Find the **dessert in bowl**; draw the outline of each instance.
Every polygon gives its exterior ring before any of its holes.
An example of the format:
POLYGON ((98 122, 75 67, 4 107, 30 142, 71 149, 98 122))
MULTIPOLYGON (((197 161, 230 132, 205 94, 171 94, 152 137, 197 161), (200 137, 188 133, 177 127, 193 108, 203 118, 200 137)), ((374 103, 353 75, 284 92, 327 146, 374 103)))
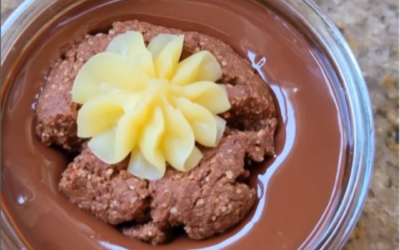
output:
POLYGON ((370 108, 358 69, 347 50, 340 51, 336 41, 320 30, 321 20, 308 27, 307 20, 300 20, 298 11, 313 5, 273 1, 225 1, 65 1, 43 3, 36 15, 15 38, 11 30, 6 31, 12 46, 2 57, 2 105, 2 203, 4 228, 15 243, 33 249, 149 249, 154 247, 164 249, 241 249, 245 247, 256 249, 337 249, 343 243, 360 211, 370 177, 373 144, 370 108))

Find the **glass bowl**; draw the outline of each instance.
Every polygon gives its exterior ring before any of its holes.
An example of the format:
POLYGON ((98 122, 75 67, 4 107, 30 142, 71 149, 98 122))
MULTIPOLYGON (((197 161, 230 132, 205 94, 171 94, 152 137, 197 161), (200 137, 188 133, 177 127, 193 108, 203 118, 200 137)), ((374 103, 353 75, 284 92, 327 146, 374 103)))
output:
MULTIPOLYGON (((292 21, 298 23, 300 27, 308 32, 326 54, 334 67, 340 83, 334 86, 335 90, 346 93, 344 102, 349 113, 352 132, 352 142, 353 146, 348 167, 345 174, 346 183, 335 210, 329 219, 329 223, 317 234, 306 240, 300 249, 341 249, 346 242, 360 215, 366 198, 373 170, 374 146, 374 130, 371 105, 365 83, 357 62, 342 35, 325 13, 321 11, 315 3, 311 0, 257 0, 257 2, 284 14, 292 21)), ((32 24, 36 23, 45 28, 57 14, 53 15, 50 13, 59 13, 88 0, 26 0, 11 14, 1 27, 1 82, 8 82, 15 65, 28 48, 31 42, 36 36, 40 35, 41 29, 32 29, 32 24)), ((8 250, 28 249, 19 237, 17 232, 12 226, 11 219, 7 217, 3 210, 4 198, 2 194, 1 229, 1 249, 8 250)), ((1 88, 2 104, 8 88, 8 84, 3 84, 1 88)))

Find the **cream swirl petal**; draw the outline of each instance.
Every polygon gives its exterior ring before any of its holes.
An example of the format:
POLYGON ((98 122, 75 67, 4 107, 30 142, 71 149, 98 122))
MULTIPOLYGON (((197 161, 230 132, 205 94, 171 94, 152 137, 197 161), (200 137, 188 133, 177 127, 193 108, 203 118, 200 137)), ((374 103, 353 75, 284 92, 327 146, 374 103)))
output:
POLYGON ((183 46, 184 39, 183 35, 179 36, 167 35, 160 35, 154 38, 153 38, 149 45, 149 50, 153 55, 154 64, 155 68, 156 76, 158 78, 170 80, 173 76, 180 58, 183 46))
POLYGON ((128 32, 114 38, 109 44, 106 51, 118 54, 122 56, 131 60, 133 64, 135 69, 140 69, 147 74, 150 79, 155 77, 153 58, 152 53, 147 49, 144 42, 143 37, 140 33, 136 32, 128 32))
POLYGON ((105 52, 93 56, 80 70, 77 75, 74 82, 72 92, 72 100, 77 103, 83 104, 90 99, 99 95, 109 92, 113 92, 122 90, 131 91, 140 91, 146 89, 149 81, 149 78, 145 72, 135 67, 133 61, 120 55, 109 52, 105 52))
POLYGON ((198 104, 204 107, 214 114, 219 114, 224 112, 230 109, 230 104, 227 98, 227 94, 225 86, 216 84, 212 82, 195 82, 195 83, 185 86, 181 95, 185 97, 193 102, 198 104))
POLYGON ((196 146, 196 142, 207 147, 217 146, 225 127, 225 121, 217 115, 231 108, 224 86, 215 83, 222 75, 221 68, 212 54, 207 51, 200 51, 179 63, 185 37, 172 35, 160 35, 152 39, 147 49, 140 33, 131 31, 113 38, 105 52, 93 56, 80 70, 75 80, 72 93, 73 101, 83 105, 78 114, 78 137, 91 138, 88 145, 95 155, 108 164, 118 163, 130 155, 128 171, 136 176, 152 180, 162 178, 168 165, 180 171, 187 171, 196 166, 202 157, 202 153, 196 146))
POLYGON ((210 52, 206 51, 202 51, 195 54, 179 63, 177 71, 171 81, 172 84, 181 85, 185 85, 193 83, 199 81, 216 81, 222 77, 222 72, 220 67, 218 63, 210 52))
POLYGON ((186 119, 190 126, 194 134, 196 141, 201 144, 205 146, 212 147, 216 146, 215 144, 217 141, 217 124, 215 117, 206 109, 202 106, 192 102, 185 98, 175 98, 173 101, 174 105, 181 111, 183 115, 186 119))

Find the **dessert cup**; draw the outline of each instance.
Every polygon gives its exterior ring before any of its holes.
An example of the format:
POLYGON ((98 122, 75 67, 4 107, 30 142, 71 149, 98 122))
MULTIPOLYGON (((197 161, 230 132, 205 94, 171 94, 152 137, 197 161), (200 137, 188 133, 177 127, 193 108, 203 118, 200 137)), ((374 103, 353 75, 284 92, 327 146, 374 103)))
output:
MULTIPOLYGON (((349 47, 339 31, 327 16, 310 0, 257 0, 259 4, 283 16, 290 22, 296 24, 297 28, 305 32, 320 50, 324 52, 327 59, 334 69, 337 80, 333 87, 334 93, 345 93, 337 104, 343 112, 343 116, 349 119, 349 131, 346 131, 351 148, 348 153, 340 194, 336 197, 335 204, 327 213, 328 215, 305 241, 299 249, 341 249, 346 242, 360 215, 366 198, 373 168, 374 146, 374 131, 371 106, 366 85, 358 65, 349 47)), ((9 87, 13 73, 21 59, 29 48, 32 42, 62 13, 76 6, 83 4, 91 0, 26 0, 18 7, 2 25, 1 60, 1 79, 3 84, 1 88, 2 106, 9 87)), ((2 182, 1 238, 1 248, 6 250, 29 249, 13 225, 13 221, 4 210, 5 199, 3 193, 4 186, 2 182)), ((2 148, 8 146, 2 144, 2 148)))

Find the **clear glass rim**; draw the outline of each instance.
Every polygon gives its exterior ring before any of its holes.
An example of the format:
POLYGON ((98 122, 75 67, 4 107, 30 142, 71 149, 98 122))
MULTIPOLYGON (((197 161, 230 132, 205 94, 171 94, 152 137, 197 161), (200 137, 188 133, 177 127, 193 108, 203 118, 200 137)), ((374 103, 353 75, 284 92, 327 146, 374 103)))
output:
MULTIPOLYGON (((372 177, 375 148, 375 139, 372 107, 366 84, 359 66, 349 46, 335 25, 313 0, 276 0, 290 9, 303 24, 307 26, 319 40, 326 50, 330 58, 337 68, 339 77, 344 83, 352 123, 353 141, 354 145, 351 172, 348 181, 347 188, 333 217, 330 221, 329 226, 306 246, 301 246, 307 249, 341 249, 345 243, 359 218, 367 196, 370 182, 372 177)), ((1 27, 1 65, 6 59, 19 35, 41 12, 52 4, 55 0, 25 0, 7 19, 1 27)), ((1 208, 1 249, 27 249, 12 228, 10 221, 1 208)), ((265 5, 265 0, 256 0, 265 5)), ((86 0, 78 0, 75 4, 86 0)))
POLYGON ((338 208, 330 224, 318 238, 310 245, 311 249, 341 249, 346 242, 357 222, 361 214, 367 195, 373 172, 374 157, 375 151, 375 139, 373 115, 372 107, 367 87, 361 70, 355 57, 346 41, 336 26, 322 10, 317 5, 313 0, 284 0, 293 11, 298 13, 302 20, 313 32, 318 38, 323 45, 333 62, 337 67, 339 76, 345 84, 344 85, 348 97, 347 99, 350 110, 350 115, 352 120, 353 144, 353 157, 351 167, 351 171, 348 182, 346 191, 343 196, 338 208), (307 12, 307 17, 300 15, 307 12))

